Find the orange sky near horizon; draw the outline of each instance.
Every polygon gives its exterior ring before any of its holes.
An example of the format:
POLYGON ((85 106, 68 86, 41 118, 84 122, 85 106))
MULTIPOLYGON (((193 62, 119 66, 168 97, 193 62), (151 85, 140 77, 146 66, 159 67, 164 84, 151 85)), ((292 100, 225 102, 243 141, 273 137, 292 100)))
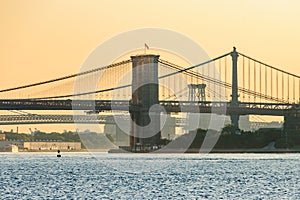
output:
POLYGON ((78 72, 82 63, 93 49, 111 37, 120 33, 140 28, 153 27, 168 29, 181 33, 191 38, 204 48, 210 57, 215 57, 230 51, 234 45, 238 51, 278 68, 300 75, 299 59, 300 35, 300 0, 274 0, 270 1, 252 0, 246 0, 242 1, 234 0, 225 1, 221 0, 193 0, 187 1, 173 0, 159 1, 161 0, 142 1, 138 0, 126 1, 117 0, 103 1, 92 0, 88 1, 80 0, 0 0, 0 64, 1 68, 0 89, 18 86, 50 79, 78 72))
POLYGON ((272 65, 300 75, 298 52, 300 45, 300 17, 299 13, 300 1, 275 0, 271 1, 250 0, 244 1, 224 1, 220 0, 206 1, 197 0, 185 1, 143 1, 135 0, 130 2, 117 0, 108 1, 58 0, 30 0, 26 1, 16 0, 1 0, 0 5, 0 22, 1 26, 0 43, 1 89, 49 79, 78 72, 80 66, 84 60, 96 46, 113 36, 122 32, 145 27, 154 27, 170 29, 186 35, 194 40, 207 51, 211 58, 232 50, 232 46, 236 46, 239 51, 272 65))

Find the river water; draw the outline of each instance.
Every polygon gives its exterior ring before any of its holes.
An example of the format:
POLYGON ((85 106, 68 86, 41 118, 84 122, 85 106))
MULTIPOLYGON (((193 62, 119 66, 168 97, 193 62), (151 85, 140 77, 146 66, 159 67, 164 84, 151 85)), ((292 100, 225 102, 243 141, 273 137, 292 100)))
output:
POLYGON ((55 153, 0 153, 0 199, 300 199, 300 154, 210 154, 206 155, 196 154, 126 154, 88 153, 62 153, 62 158, 57 158, 55 153))

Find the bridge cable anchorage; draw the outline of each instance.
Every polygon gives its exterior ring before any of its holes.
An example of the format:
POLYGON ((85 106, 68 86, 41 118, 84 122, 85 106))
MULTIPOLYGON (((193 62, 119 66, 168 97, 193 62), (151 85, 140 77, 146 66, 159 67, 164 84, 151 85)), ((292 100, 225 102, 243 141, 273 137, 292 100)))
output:
POLYGON ((109 65, 102 67, 101 67, 94 69, 79 73, 66 76, 58 78, 45 81, 31 84, 26 85, 22 86, 16 87, 0 90, 0 93, 16 90, 21 89, 27 88, 50 83, 59 81, 84 75, 95 72, 102 70, 108 69, 114 67, 128 63, 132 62, 130 61, 132 60, 127 60, 123 61, 109 65))

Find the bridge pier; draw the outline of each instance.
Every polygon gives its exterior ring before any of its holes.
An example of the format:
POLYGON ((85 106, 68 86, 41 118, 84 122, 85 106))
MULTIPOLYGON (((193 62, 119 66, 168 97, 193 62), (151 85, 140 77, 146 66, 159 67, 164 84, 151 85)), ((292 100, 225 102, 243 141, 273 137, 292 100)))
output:
POLYGON ((139 56, 131 56, 132 62, 132 98, 130 106, 131 106, 130 113, 132 121, 131 125, 130 148, 134 151, 145 151, 152 150, 154 146, 158 146, 160 142, 161 137, 160 126, 160 112, 149 112, 150 107, 154 105, 159 104, 159 96, 158 73, 158 61, 159 55, 141 55, 139 56))
POLYGON ((236 134, 237 132, 238 134, 239 126, 239 118, 240 116, 235 114, 231 114, 233 115, 230 115, 231 123, 233 126, 236 134))
POLYGON ((284 130, 287 131, 299 131, 300 129, 300 112, 297 110, 293 110, 295 111, 290 111, 290 113, 284 116, 284 130))

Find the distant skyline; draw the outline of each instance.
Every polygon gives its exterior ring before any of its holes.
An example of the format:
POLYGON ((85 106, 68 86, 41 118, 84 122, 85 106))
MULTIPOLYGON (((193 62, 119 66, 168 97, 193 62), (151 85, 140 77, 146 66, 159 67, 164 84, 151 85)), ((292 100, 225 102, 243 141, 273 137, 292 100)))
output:
POLYGON ((134 0, 129 2, 120 0, 102 1, 64 0, 66 1, 52 0, 37 1, 33 0, 24 1, 18 0, 1 0, 0 5, 0 22, 1 26, 0 39, 0 60, 1 70, 0 89, 46 80, 78 72, 82 63, 93 49, 106 40, 119 33, 139 28, 154 27, 168 29, 181 33, 191 38, 204 48, 210 57, 214 57, 230 51, 234 45, 239 51, 279 68, 300 75, 299 61, 300 33, 300 17, 299 13, 300 1, 294 0, 276 0, 270 1, 248 0, 240 1, 236 0, 226 1, 221 0, 203 1, 194 0, 188 1, 171 0, 161 1, 157 0, 147 1, 134 0))

